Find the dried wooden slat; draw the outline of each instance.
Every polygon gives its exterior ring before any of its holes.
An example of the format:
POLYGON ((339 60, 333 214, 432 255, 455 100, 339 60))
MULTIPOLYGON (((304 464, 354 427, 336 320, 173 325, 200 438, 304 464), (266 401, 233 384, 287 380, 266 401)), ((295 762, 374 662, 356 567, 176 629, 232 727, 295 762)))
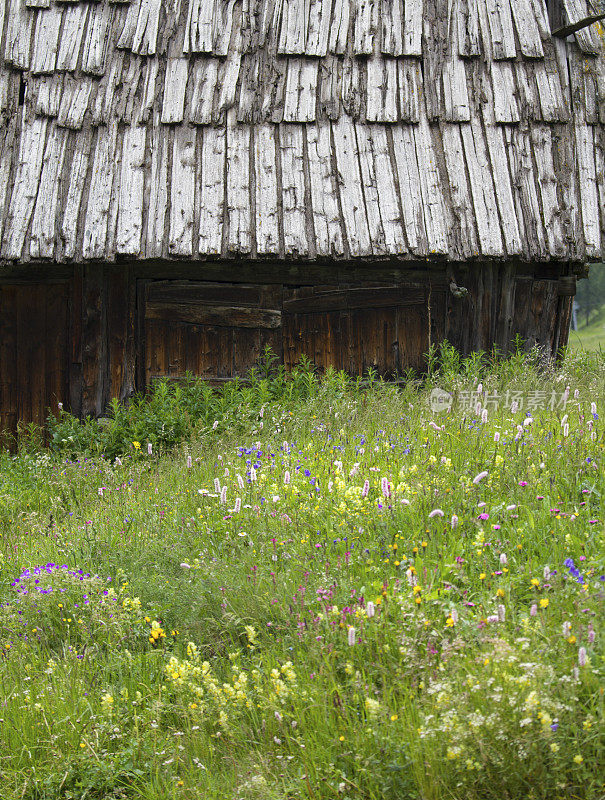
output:
POLYGON ((509 0, 478 0, 478 2, 485 2, 487 7, 487 16, 491 38, 492 57, 496 60, 514 59, 516 55, 516 48, 512 17, 509 0))
POLYGON ((562 90, 559 72, 555 64, 549 61, 539 61, 534 64, 534 70, 543 120, 547 122, 566 122, 569 118, 569 114, 562 90))
POLYGON ((161 123, 168 124, 182 122, 184 117, 184 112, 185 94, 187 82, 189 62, 188 58, 175 58, 173 59, 168 59, 165 78, 162 109, 161 123))
POLYGON ((579 178, 581 208, 586 254, 590 258, 597 257, 600 253, 601 238, 597 184, 593 132, 592 126, 576 123, 574 127, 579 178))
POLYGON ((459 57, 457 44, 455 41, 445 61, 442 76, 445 119, 450 122, 466 122, 470 120, 470 106, 467 85, 465 62, 459 57))
POLYGON ((83 252, 84 258, 95 258, 99 259, 107 257, 106 248, 108 236, 108 224, 115 170, 115 159, 118 129, 118 122, 112 122, 107 130, 97 137, 89 194, 87 200, 87 204, 84 229, 83 252))
POLYGON ((320 68, 320 82, 318 118, 324 116, 331 120, 339 119, 340 113, 340 103, 342 76, 342 60, 336 56, 330 55, 321 61, 320 68))
POLYGON ((381 43, 381 52, 385 54, 397 57, 404 54, 403 31, 404 9, 404 0, 382 0, 380 11, 381 43))
POLYGON ((314 226, 316 248, 318 255, 343 255, 342 229, 340 222, 334 177, 331 165, 331 152, 330 129, 328 122, 306 126, 307 147, 309 166, 312 211, 314 226))
POLYGON ((494 61, 491 65, 491 76, 494 104, 494 108, 495 118, 498 123, 514 123, 519 122, 520 118, 519 108, 516 97, 516 89, 514 79, 513 67, 511 63, 494 61))
POLYGON ((552 148, 552 135, 550 126, 537 124, 532 126, 530 132, 541 200, 545 231, 550 255, 554 258, 562 258, 566 256, 567 246, 561 224, 560 203, 557 193, 557 179, 554 168, 552 148))
POLYGON ((349 117, 342 116, 338 121, 332 124, 332 130, 339 181, 340 200, 350 254, 354 257, 371 255, 372 251, 362 187, 359 165, 359 157, 353 122, 349 117))
POLYGON ((226 196, 228 229, 227 234, 227 248, 230 253, 249 253, 251 249, 251 232, 249 154, 251 130, 250 126, 236 123, 230 113, 227 124, 227 192, 226 196))
POLYGON ((107 124, 113 115, 113 106, 117 87, 121 84, 122 69, 124 61, 124 53, 119 51, 115 51, 112 56, 109 66, 98 86, 92 111, 92 124, 98 124, 102 123, 107 124))
POLYGON ((2 141, 0 145, 0 246, 2 241, 3 225, 6 207, 10 200, 9 183, 9 179, 11 172, 13 157, 13 153, 17 146, 16 139, 16 133, 18 126, 18 120, 16 115, 10 118, 4 126, 2 141))
POLYGON ((32 56, 31 70, 33 74, 51 74, 55 69, 59 43, 59 34, 61 25, 62 13, 61 9, 53 5, 50 9, 39 11, 34 36, 34 46, 32 56))
POLYGON ((149 196, 145 242, 145 253, 148 258, 159 257, 166 254, 165 241, 165 223, 168 204, 168 161, 170 137, 160 125, 156 116, 152 129, 151 148, 151 169, 145 176, 145 194, 149 196))
POLYGON ((522 54, 528 58, 541 58, 545 55, 542 45, 541 36, 532 0, 510 0, 511 9, 522 54))
POLYGON ((172 162, 170 217, 169 238, 169 253, 173 255, 191 255, 193 248, 193 234, 195 195, 196 147, 196 134, 195 129, 187 125, 180 125, 175 131, 172 162))
POLYGON ((393 151, 396 166, 403 217, 403 222, 409 248, 414 255, 423 256, 428 254, 428 248, 427 237, 425 229, 423 208, 424 206, 413 129, 408 125, 397 125, 392 128, 393 151))
POLYGON ((84 45, 82 64, 82 72, 100 76, 104 73, 110 25, 114 11, 112 7, 103 3, 99 3, 95 6, 91 6, 89 22, 84 45))
POLYGON ((605 238, 605 134, 602 126, 597 126, 593 127, 594 143, 596 179, 600 205, 602 238, 605 238))
POLYGON ((494 124, 492 119, 486 120, 485 129, 486 140, 494 182, 496 200, 498 205, 505 248, 509 256, 518 255, 522 253, 521 235, 517 218, 502 128, 494 124))
POLYGON ((212 120, 213 101, 217 82, 219 63, 218 59, 203 58, 196 61, 193 66, 193 90, 189 118, 192 123, 199 124, 210 124, 212 120))
POLYGON ((431 133, 426 114, 422 113, 417 127, 414 128, 414 134, 423 205, 424 219, 429 249, 430 253, 448 253, 448 242, 447 231, 452 222, 448 217, 441 181, 437 165, 437 159, 431 133))
POLYGON ((60 176, 63 165, 67 136, 67 131, 51 125, 49 129, 40 181, 40 186, 37 197, 32 222, 30 244, 30 255, 35 258, 52 258, 55 249, 56 237, 56 223, 57 209, 61 185, 60 176))
POLYGON ((356 128, 361 170, 371 242, 374 254, 400 255, 407 252, 396 188, 389 152, 386 129, 383 125, 369 125, 357 123, 356 128))
POLYGON ((452 233, 456 243, 456 251, 466 258, 476 257, 479 253, 479 246, 475 230, 475 215, 467 179, 462 140, 459 125, 447 124, 442 127, 443 145, 452 201, 452 207, 455 223, 452 233))
POLYGON ((76 4, 65 8, 63 14, 63 23, 56 63, 56 70, 74 71, 76 68, 89 11, 89 5, 76 4))
POLYGON ((542 41, 546 41, 551 39, 551 31, 550 22, 548 16, 548 11, 546 3, 542 0, 530 0, 530 5, 541 36, 542 41))
POLYGON ((63 86, 63 76, 59 74, 55 74, 51 76, 43 76, 39 78, 35 86, 33 77, 28 84, 28 92, 35 96, 34 110, 36 114, 44 116, 54 117, 58 116, 63 86))
POLYGON ((202 164, 201 176, 200 197, 199 250, 200 254, 209 255, 217 255, 221 253, 223 230, 223 218, 225 195, 225 168, 226 132, 224 127, 205 127, 203 131, 202 164))
POLYGON ((69 181, 66 198, 61 229, 61 237, 64 248, 64 257, 73 259, 76 255, 79 229, 78 222, 80 218, 80 209, 90 157, 92 136, 89 129, 76 135, 74 151, 69 151, 69 181))
POLYGON ((231 47, 235 48, 241 52, 242 47, 241 32, 240 28, 233 44, 231 42, 234 19, 234 13, 235 5, 238 0, 221 0, 217 3, 215 0, 214 29, 213 33, 214 43, 214 54, 218 56, 227 56, 231 47))
POLYGON ((5 60, 17 69, 26 70, 30 68, 30 58, 32 39, 32 33, 35 16, 25 5, 24 0, 11 0, 10 9, 7 16, 7 28, 5 42, 5 60))
POLYGON ((404 23, 403 46, 403 54, 409 56, 422 56, 423 11, 423 6, 424 0, 404 0, 404 23))
MULTIPOLYGON (((597 25, 593 24, 582 28, 574 33, 576 41, 580 49, 585 53, 595 55, 602 53, 602 44, 599 34, 597 25)), ((590 13, 587 6, 586 0, 562 0, 568 19, 570 25, 588 17, 590 13)))
POLYGON ((238 34, 235 46, 229 52, 225 61, 220 64, 217 84, 220 88, 217 104, 213 111, 214 115, 218 119, 226 110, 230 109, 235 105, 235 101, 242 53, 241 52, 241 35, 238 34))
POLYGON ((333 11, 329 42, 329 49, 331 53, 341 55, 345 53, 347 48, 349 26, 350 22, 350 4, 349 0, 336 0, 333 11))
POLYGON ((481 45, 479 27, 479 16, 476 0, 459 0, 458 6, 455 11, 455 19, 457 26, 458 48, 458 52, 461 57, 475 57, 481 55, 481 45))
POLYGON ((299 122, 314 121, 316 117, 317 82, 319 62, 315 59, 309 59, 289 58, 288 62, 283 119, 284 121, 299 122))
POLYGON ((308 7, 307 0, 289 0, 283 4, 278 51, 281 54, 294 55, 301 55, 305 53, 307 35, 308 17, 308 7))
POLYGON ((92 89, 93 78, 86 76, 75 79, 69 75, 66 75, 58 114, 57 125, 63 127, 79 130, 83 124, 85 115, 87 110, 92 89))
POLYGON ((366 118, 368 122, 394 122, 398 120, 397 97, 398 93, 397 78, 397 60, 389 57, 376 56, 368 59, 367 66, 366 118))
POLYGON ((50 4, 50 0, 25 0, 26 6, 30 8, 49 8, 50 4))
POLYGON ((480 121, 475 118, 469 125, 461 125, 461 133, 465 154, 474 209, 480 247, 483 255, 494 257, 503 256, 504 252, 494 188, 487 154, 487 150, 480 121))
POLYGON ((159 67, 159 60, 155 58, 151 58, 146 60, 144 68, 141 104, 139 112, 140 118, 132 121, 140 123, 148 121, 152 112, 156 98, 156 86, 159 67))
POLYGON ((135 34, 137 29, 138 20, 142 4, 147 0, 133 0, 128 9, 125 21, 116 45, 117 49, 131 49, 133 44, 135 34))
MULTIPOLYGON (((536 120, 542 121, 542 111, 538 94, 535 76, 534 64, 526 62, 516 62, 514 66, 515 70, 517 89, 517 95, 521 119, 536 120)), ((488 102, 484 108, 489 106, 488 102)))
POLYGON ((351 0, 352 6, 354 11, 353 28, 353 52, 357 55, 368 55, 372 54, 374 47, 374 34, 377 29, 378 15, 378 0, 351 0))
POLYGON ((528 131, 515 127, 505 127, 504 131, 507 151, 509 158, 511 177, 517 214, 521 229, 524 252, 524 256, 528 259, 542 259, 546 256, 548 251, 535 178, 535 174, 532 159, 532 146, 528 131))
POLYGON ((142 0, 139 10, 139 13, 131 47, 132 51, 140 55, 153 55, 156 53, 162 0, 142 0))
POLYGON ((350 117, 355 118, 359 118, 364 97, 362 93, 362 72, 361 59, 353 58, 344 58, 343 65, 341 96, 343 108, 350 117))
POLYGON ((285 251, 287 255, 306 255, 310 251, 306 233, 305 200, 305 189, 303 159, 303 145, 304 131, 303 126, 283 124, 280 127, 280 142, 281 174, 283 205, 283 222, 285 251))
POLYGON ((116 239, 116 252, 121 254, 140 255, 143 215, 143 203, 146 131, 145 127, 134 124, 128 127, 124 132, 121 163, 121 174, 118 207, 118 215, 116 239))
POLYGON ((276 153, 275 127, 271 124, 257 125, 253 130, 254 140, 255 186, 256 197, 255 218, 256 241, 258 254, 274 254, 279 252, 276 153))
POLYGON ((185 33, 184 53, 212 53, 214 44, 214 28, 215 0, 190 0, 185 33))
POLYGON ((15 178, 5 227, 2 254, 6 259, 18 259, 21 255, 39 187, 40 176, 45 147, 48 119, 36 117, 30 120, 23 119, 15 178))
POLYGON ((309 11, 309 20, 305 53, 308 56, 325 57, 328 52, 328 43, 330 31, 330 27, 332 4, 332 0, 310 0, 309 11))
POLYGON ((400 120, 407 122, 418 122, 420 117, 420 105, 422 101, 422 71, 420 62, 416 59, 410 59, 406 58, 397 60, 398 70, 399 104, 400 114, 400 120))

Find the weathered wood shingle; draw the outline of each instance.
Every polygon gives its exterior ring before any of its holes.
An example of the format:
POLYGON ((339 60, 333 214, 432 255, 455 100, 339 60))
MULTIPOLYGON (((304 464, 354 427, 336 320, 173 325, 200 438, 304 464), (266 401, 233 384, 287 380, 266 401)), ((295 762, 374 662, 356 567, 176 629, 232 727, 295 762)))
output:
MULTIPOLYGON (((231 257, 336 258, 585 260, 603 257, 605 221, 604 135, 605 113, 605 64, 602 28, 592 24, 564 40, 553 38, 543 0, 129 0, 7 0, 0 4, 0 178, 0 260, 57 260, 231 257)), ((564 17, 572 24, 588 13, 587 0, 562 0, 564 17)))

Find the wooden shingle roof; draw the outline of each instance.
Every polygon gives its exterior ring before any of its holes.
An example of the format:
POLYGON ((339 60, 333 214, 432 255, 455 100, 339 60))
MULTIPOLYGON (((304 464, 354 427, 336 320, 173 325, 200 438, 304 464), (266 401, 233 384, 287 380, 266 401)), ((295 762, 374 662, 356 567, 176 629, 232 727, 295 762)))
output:
MULTIPOLYGON (((598 22, 564 39, 552 37, 545 0, 10 0, 0 3, 0 259, 6 261, 48 260, 61 261, 223 257, 448 259, 455 262, 480 259, 584 261, 600 259, 605 251, 605 66, 602 29, 598 22)), ((560 0, 563 21, 574 22, 591 12, 585 0, 560 0)))

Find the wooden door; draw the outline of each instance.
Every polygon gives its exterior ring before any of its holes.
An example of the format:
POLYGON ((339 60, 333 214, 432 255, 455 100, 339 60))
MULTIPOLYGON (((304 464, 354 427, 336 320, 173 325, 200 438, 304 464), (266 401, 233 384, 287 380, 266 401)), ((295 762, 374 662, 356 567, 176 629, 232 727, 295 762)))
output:
POLYGON ((291 368, 299 361, 302 354, 306 355, 322 370, 331 367, 354 374, 363 374, 371 367, 384 376, 393 377, 409 367, 419 369, 423 368, 423 355, 428 349, 432 334, 442 337, 441 320, 444 310, 444 294, 434 293, 429 305, 426 287, 392 286, 335 288, 326 286, 286 289, 284 293, 283 319, 284 360, 287 367, 291 368))
POLYGON ((67 282, 53 283, 24 283, 0 284, 0 431, 16 432, 18 422, 44 425, 49 409, 56 413, 60 401, 69 404, 69 287, 67 282))
POLYGON ((255 285, 212 283, 189 281, 150 281, 141 283, 139 291, 139 308, 143 309, 142 329, 140 333, 143 340, 140 356, 145 374, 140 376, 147 387, 158 377, 182 377, 187 371, 214 383, 245 375, 262 356, 267 344, 282 361, 281 311, 282 285, 255 285))

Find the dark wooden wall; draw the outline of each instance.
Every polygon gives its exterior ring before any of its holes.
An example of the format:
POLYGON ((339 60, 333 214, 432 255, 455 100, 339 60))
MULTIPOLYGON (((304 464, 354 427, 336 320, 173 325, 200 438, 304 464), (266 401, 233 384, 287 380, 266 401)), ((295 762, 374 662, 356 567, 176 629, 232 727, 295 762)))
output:
POLYGON ((0 280, 0 427, 14 430, 18 421, 43 423, 49 407, 55 412, 59 401, 79 415, 102 415, 111 397, 128 398, 161 376, 178 377, 189 371, 216 383, 246 374, 268 345, 289 369, 305 354, 321 369, 332 367, 361 375, 371 367, 390 378, 411 367, 422 371, 427 348, 446 338, 464 353, 496 346, 505 353, 518 333, 530 346, 539 342, 550 355, 567 341, 575 279, 564 265, 483 265, 461 268, 403 270, 387 265, 372 268, 256 266, 216 264, 203 266, 205 280, 200 280, 200 268, 165 263, 144 268, 125 265, 86 265, 52 278, 43 275, 0 280), (455 286, 467 289, 460 298, 455 286))

